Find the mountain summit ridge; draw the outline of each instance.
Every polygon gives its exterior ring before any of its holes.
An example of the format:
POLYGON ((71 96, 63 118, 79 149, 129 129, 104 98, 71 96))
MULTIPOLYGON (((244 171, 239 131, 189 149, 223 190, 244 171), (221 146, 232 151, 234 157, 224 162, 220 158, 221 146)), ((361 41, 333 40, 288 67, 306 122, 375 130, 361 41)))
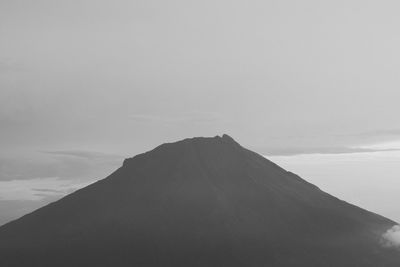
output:
POLYGON ((108 177, 75 192, 55 202, 17 220, 0 227, 0 266, 278 266, 390 266, 400 266, 400 259, 398 254, 381 246, 379 242, 382 234, 396 223, 390 220, 342 201, 324 192, 317 187, 252 151, 245 149, 231 137, 225 134, 221 136, 188 138, 177 142, 163 144, 149 151, 124 160, 123 165, 108 177))
POLYGON ((206 142, 212 140, 214 140, 241 146, 233 139, 233 138, 226 134, 224 134, 221 136, 217 135, 213 137, 197 137, 187 138, 177 141, 172 142, 164 143, 147 152, 139 154, 133 157, 125 159, 124 162, 145 154, 151 153, 151 152, 159 150, 166 147, 175 146, 179 146, 188 145, 200 142, 206 142))

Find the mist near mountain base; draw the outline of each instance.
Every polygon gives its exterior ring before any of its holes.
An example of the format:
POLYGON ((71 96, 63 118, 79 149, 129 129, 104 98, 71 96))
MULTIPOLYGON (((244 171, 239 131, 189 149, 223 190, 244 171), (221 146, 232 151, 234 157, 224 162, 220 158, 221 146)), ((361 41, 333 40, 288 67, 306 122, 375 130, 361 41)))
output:
POLYGON ((395 248, 400 249, 400 225, 395 225, 384 233, 382 236, 382 245, 385 247, 391 248, 395 248))

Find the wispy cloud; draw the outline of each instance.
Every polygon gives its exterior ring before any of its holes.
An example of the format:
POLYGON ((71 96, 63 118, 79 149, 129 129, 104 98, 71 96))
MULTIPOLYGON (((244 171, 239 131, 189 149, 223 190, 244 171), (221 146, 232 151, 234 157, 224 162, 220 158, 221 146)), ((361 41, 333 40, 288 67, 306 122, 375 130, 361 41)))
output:
POLYGON ((66 191, 56 189, 40 188, 33 188, 32 190, 34 191, 47 193, 58 194, 64 194, 65 192, 66 191))
POLYGON ((113 154, 109 154, 100 152, 89 151, 79 150, 56 150, 54 151, 43 151, 43 153, 45 153, 58 156, 68 156, 73 157, 82 158, 90 160, 104 160, 115 159, 119 159, 123 158, 122 156, 113 154))
POLYGON ((4 57, 0 58, 0 74, 6 72, 11 72, 20 71, 24 70, 24 65, 19 62, 10 58, 9 58, 4 57))
POLYGON ((26 180, 47 177, 57 177, 61 179, 72 180, 90 180, 103 178, 113 170, 122 165, 123 157, 118 155, 114 155, 96 152, 76 150, 66 151, 51 151, 39 152, 27 155, 18 155, 14 156, 6 155, 0 155, 0 181, 21 180, 26 180))
POLYGON ((0 198, 0 226, 8 222, 18 218, 30 212, 57 200, 74 191, 89 184, 65 184, 65 182, 56 178, 47 178, 43 179, 39 179, 22 181, 10 181, 0 182, 0 194, 4 196, 0 198), (46 187, 57 188, 59 189, 39 188, 33 188, 36 186, 41 186, 46 187), (1 193, 7 190, 6 194, 1 194, 1 193), (3 186, 5 182, 6 186, 3 186))
POLYGON ((133 114, 129 116, 129 120, 130 119, 137 122, 148 123, 172 123, 176 124, 185 123, 212 123, 222 121, 223 117, 219 113, 209 112, 192 112, 187 114, 173 116, 171 115, 164 115, 142 114, 133 114))
POLYGON ((40 200, 45 197, 52 196, 63 196, 77 189, 92 183, 93 182, 69 181, 65 180, 54 177, 49 177, 45 178, 38 178, 27 180, 20 180, 0 181, 0 200, 40 200))
POLYGON ((79 150, 56 150, 40 152, 20 153, 16 155, 11 155, 3 153, 0 156, 0 225, 56 200, 74 191, 100 179, 104 178, 117 168, 122 165, 123 156, 98 152, 79 150))
POLYGON ((58 197, 47 197, 39 200, 0 200, 0 226, 10 221, 18 218, 32 211, 45 205, 58 199, 58 197))
POLYGON ((353 136, 368 137, 372 137, 391 136, 400 136, 400 128, 394 128, 390 129, 386 129, 370 131, 361 132, 353 134, 351 135, 353 136))
POLYGON ((400 149, 396 148, 379 148, 373 149, 375 148, 353 147, 288 147, 286 148, 254 148, 259 152, 267 156, 286 156, 306 154, 340 154, 363 153, 380 152, 391 151, 399 151, 400 149))

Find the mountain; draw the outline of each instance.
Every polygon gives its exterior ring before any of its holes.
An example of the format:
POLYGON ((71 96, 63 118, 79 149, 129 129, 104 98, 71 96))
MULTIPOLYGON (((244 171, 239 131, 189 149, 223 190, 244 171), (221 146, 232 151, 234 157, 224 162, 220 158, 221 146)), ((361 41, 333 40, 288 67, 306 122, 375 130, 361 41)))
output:
POLYGON ((283 169, 261 156, 244 148, 227 135, 210 138, 194 138, 161 145, 153 150, 125 160, 122 166, 108 177, 67 196, 19 219, 0 227, 0 266, 155 266, 326 266, 372 266, 400 266, 400 254, 396 251, 381 247, 380 241, 382 234, 393 226, 395 222, 342 201, 328 194, 294 174, 283 169))

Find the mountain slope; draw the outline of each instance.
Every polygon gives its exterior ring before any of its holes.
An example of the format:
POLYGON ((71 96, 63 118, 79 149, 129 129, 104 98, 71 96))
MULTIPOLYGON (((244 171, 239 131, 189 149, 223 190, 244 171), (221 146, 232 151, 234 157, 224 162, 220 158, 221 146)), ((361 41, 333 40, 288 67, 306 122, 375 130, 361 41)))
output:
POLYGON ((400 266, 400 255, 395 251, 384 249, 379 244, 381 234, 396 223, 385 218, 339 200, 326 193, 292 173, 288 172, 257 154, 242 147, 228 136, 209 138, 194 138, 162 145, 149 152, 125 160, 122 167, 106 178, 0 228, 0 266, 375 266, 400 266))

